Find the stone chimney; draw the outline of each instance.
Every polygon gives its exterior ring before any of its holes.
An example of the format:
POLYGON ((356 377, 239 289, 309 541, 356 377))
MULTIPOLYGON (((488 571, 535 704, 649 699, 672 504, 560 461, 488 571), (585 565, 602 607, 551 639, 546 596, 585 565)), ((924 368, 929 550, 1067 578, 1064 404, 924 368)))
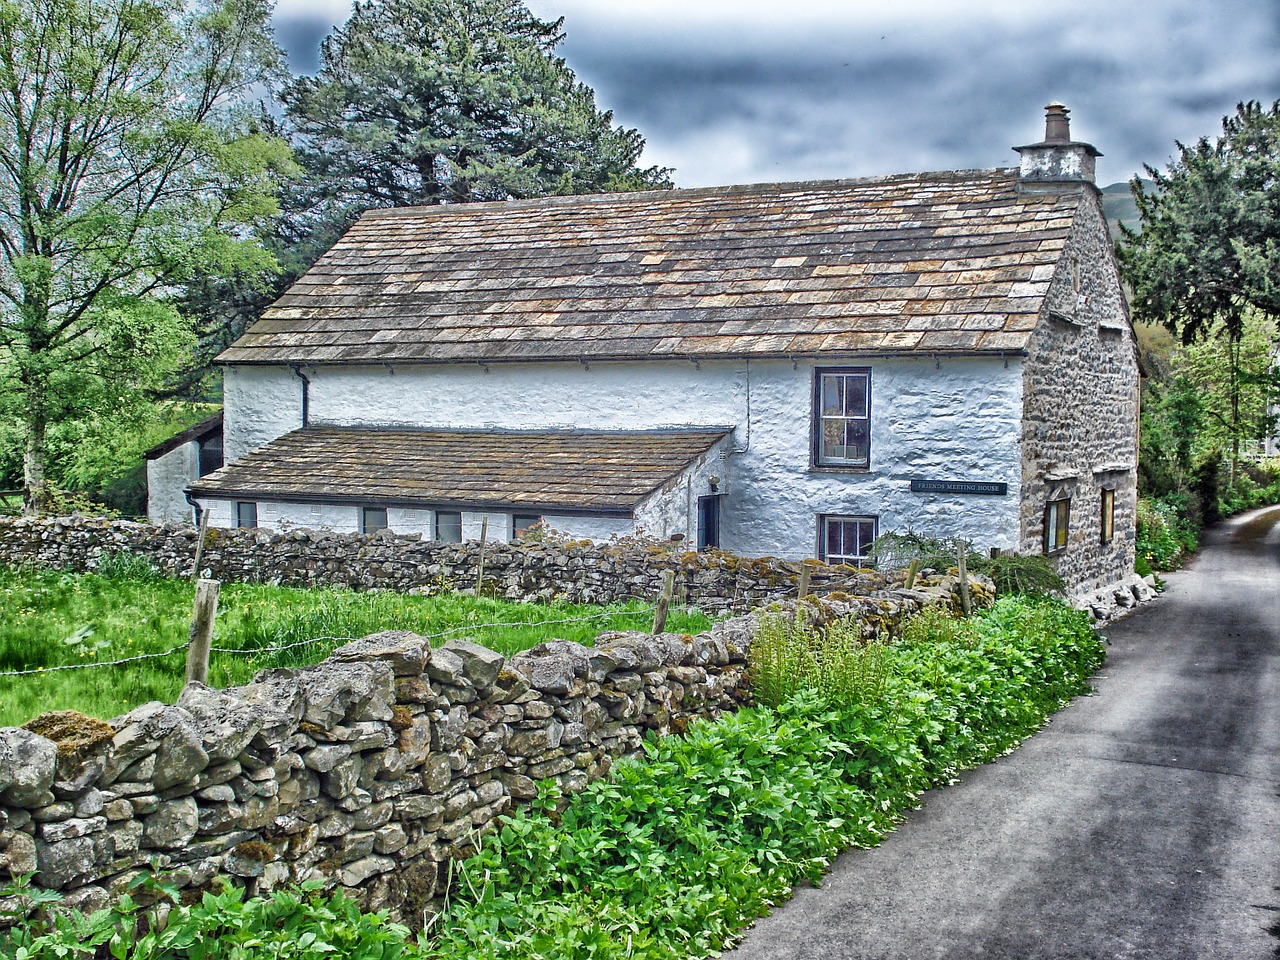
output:
POLYGON ((1095 184, 1095 159, 1102 154, 1091 144, 1071 140, 1070 132, 1069 109, 1060 103, 1054 102, 1046 107, 1046 132, 1043 142, 1013 148, 1021 155, 1020 179, 1024 184, 1082 183, 1095 184))

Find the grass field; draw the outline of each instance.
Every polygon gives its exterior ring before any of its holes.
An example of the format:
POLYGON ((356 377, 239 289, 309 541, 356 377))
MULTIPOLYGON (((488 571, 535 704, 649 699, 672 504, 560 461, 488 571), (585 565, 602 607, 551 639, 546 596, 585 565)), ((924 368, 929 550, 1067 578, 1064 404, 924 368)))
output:
MULTIPOLYGON (((107 720, 151 699, 173 703, 182 688, 186 652, 180 649, 166 657, 119 665, 60 671, 49 668, 74 664, 99 664, 140 654, 163 653, 186 643, 194 594, 194 584, 151 576, 108 576, 0 569, 0 726, 18 725, 48 710, 73 709, 107 720), (41 671, 17 677, 2 674, 25 670, 41 671)), ((221 589, 214 645, 240 652, 212 654, 209 683, 219 687, 245 683, 261 668, 314 664, 348 640, 387 629, 406 629, 430 637, 437 646, 454 637, 466 637, 509 656, 553 637, 589 643, 604 629, 648 629, 654 616, 651 607, 635 602, 607 607, 561 604, 526 604, 463 596, 430 597, 392 593, 225 584, 221 589), (278 654, 264 648, 303 644, 278 654)), ((672 609, 668 630, 698 633, 711 621, 696 611, 672 609)))

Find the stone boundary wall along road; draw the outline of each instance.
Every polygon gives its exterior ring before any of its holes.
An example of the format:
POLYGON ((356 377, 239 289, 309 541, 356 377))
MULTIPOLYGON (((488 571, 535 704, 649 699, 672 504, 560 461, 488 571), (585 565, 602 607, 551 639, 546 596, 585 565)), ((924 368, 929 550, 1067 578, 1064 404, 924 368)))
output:
MULTIPOLYGON (((297 530, 280 533, 254 529, 209 529, 201 561, 201 575, 225 581, 260 582, 301 586, 335 586, 435 593, 474 589, 483 564, 484 592, 513 600, 556 600, 602 604, 631 598, 656 599, 666 570, 676 571, 676 598, 707 610, 744 612, 771 601, 795 596, 800 569, 809 567, 814 592, 836 590, 862 596, 889 586, 887 578, 874 572, 770 558, 749 559, 718 551, 690 552, 678 544, 624 540, 615 542, 445 543, 383 532, 370 535, 297 530)), ((169 576, 191 576, 199 533, 190 526, 156 525, 75 515, 61 518, 0 518, 0 561, 74 571, 93 571, 106 553, 125 551, 144 557, 169 576)))
MULTIPOLYGON (((36 886, 62 892, 70 906, 85 910, 108 905, 142 871, 153 870, 192 897, 221 874, 259 894, 285 883, 315 879, 351 892, 366 908, 388 907, 411 923, 439 906, 451 860, 504 811, 534 798, 538 781, 552 777, 570 791, 607 772, 615 758, 638 754, 645 735, 680 733, 689 722, 736 709, 744 694, 747 652, 759 622, 759 612, 721 621, 703 635, 605 633, 591 647, 553 640, 509 659, 466 640, 432 649, 425 638, 402 632, 381 633, 352 642, 311 668, 263 670, 249 685, 219 690, 195 683, 172 706, 151 702, 107 723, 70 712, 44 714, 22 728, 0 728, 0 883, 33 872, 36 886)), ((865 637, 895 634, 907 616, 930 604, 959 607, 958 581, 947 579, 861 598, 793 601, 780 607, 792 616, 800 605, 816 623, 847 616, 860 617, 865 637)), ((975 577, 970 588, 977 603, 991 601, 990 583, 975 577)))

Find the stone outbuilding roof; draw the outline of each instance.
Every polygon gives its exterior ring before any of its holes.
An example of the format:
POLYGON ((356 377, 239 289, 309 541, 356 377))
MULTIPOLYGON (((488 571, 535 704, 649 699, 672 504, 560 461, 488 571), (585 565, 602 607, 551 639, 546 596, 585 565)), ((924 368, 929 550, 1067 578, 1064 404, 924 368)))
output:
POLYGON ((198 442, 203 441, 216 434, 222 434, 224 416, 222 410, 218 413, 199 422, 145 451, 143 456, 148 460, 156 460, 186 443, 194 441, 198 442))
POLYGON ((647 192, 372 211, 367 213, 220 358, 225 363, 401 363, 793 356, 822 354, 1017 353, 1025 348, 1086 188, 1029 189, 1012 168, 821 182, 647 192))
POLYGON ((628 432, 527 432, 307 427, 285 435, 192 484, 192 494, 203 498, 412 506, 454 506, 554 510, 623 516, 726 436, 726 429, 628 432))

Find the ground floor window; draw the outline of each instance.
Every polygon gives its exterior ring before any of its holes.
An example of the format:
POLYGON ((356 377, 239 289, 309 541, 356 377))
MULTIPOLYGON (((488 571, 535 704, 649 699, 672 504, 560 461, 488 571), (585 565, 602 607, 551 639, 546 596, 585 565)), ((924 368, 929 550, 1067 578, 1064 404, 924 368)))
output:
POLYGON ((871 548, 878 534, 878 518, 873 516, 821 516, 820 521, 819 557, 828 564, 845 564, 858 567, 873 566, 871 548))
POLYGON ((539 514, 523 513, 515 513, 513 516, 513 535, 516 539, 522 538, 533 528, 542 522, 542 518, 539 514))
POLYGON ((258 525, 257 508, 257 502, 237 502, 236 507, 236 526, 239 528, 256 528, 258 525))
POLYGON ((1113 540, 1114 534, 1115 490, 1103 488, 1101 492, 1101 540, 1102 544, 1108 544, 1113 540))
POLYGON ((1051 555, 1066 551, 1069 525, 1070 498, 1048 501, 1046 507, 1044 525, 1044 553, 1051 555))
POLYGON ((367 507, 361 507, 361 532, 367 534, 386 529, 388 525, 387 508, 367 507))
POLYGON ((448 511, 438 510, 435 514, 435 540, 451 543, 460 543, 462 539, 462 516, 460 511, 448 511))

